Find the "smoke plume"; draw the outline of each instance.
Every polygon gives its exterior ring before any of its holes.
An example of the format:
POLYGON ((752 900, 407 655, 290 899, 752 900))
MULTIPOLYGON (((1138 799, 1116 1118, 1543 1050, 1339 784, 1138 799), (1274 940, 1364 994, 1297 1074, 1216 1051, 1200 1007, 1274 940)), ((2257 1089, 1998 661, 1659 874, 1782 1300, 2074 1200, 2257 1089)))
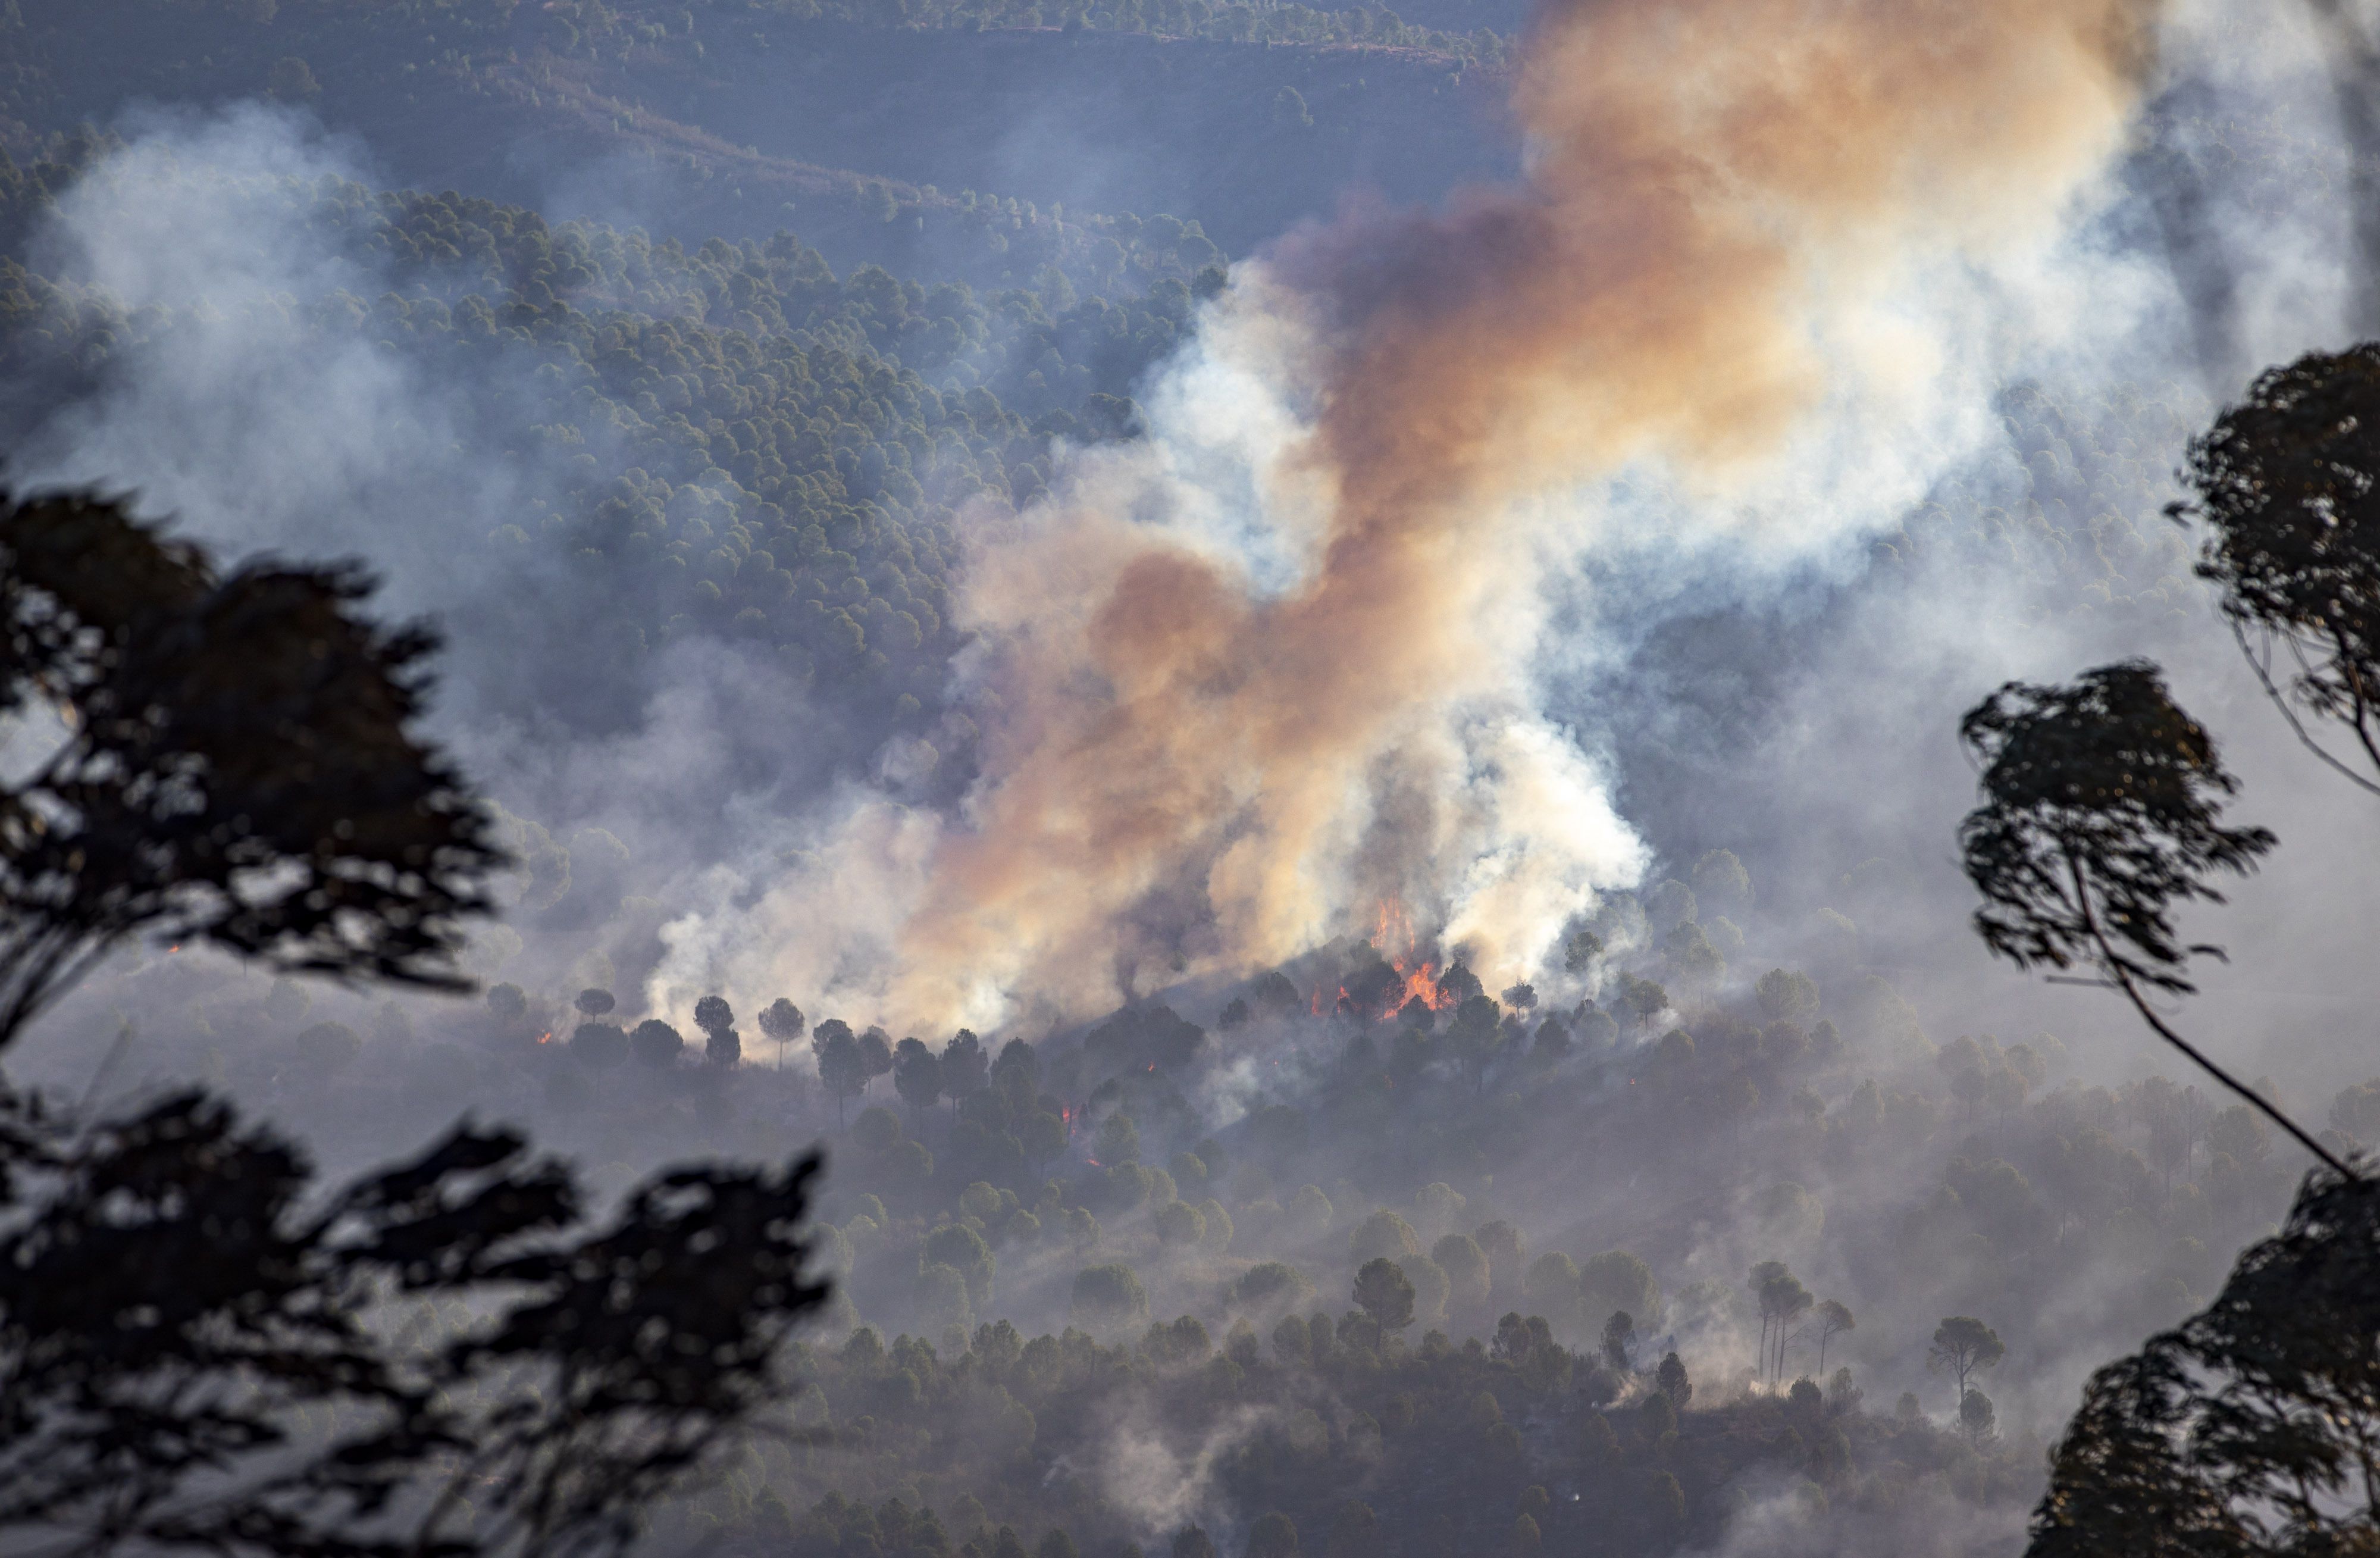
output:
POLYGON ((1963 435, 1958 343, 1988 334, 1953 285, 2045 240, 2119 146, 2146 64, 2145 0, 2028 0, 1985 8, 1937 0, 1578 0, 1539 17, 1514 102, 1531 152, 1523 188, 1467 193, 1440 213, 1360 213, 1290 237, 1242 274, 1208 319, 1204 347, 1153 395, 1155 435, 1130 449, 1078 458, 1054 498, 981 547, 965 611, 988 646, 976 672, 987 768, 965 818, 940 842, 902 939, 887 1005, 905 1021, 989 1018, 1026 992, 1085 1007, 1169 975, 1262 967, 1354 928, 1391 895, 1439 926, 1490 980, 1524 974, 1568 915, 1639 872, 1642 851, 1581 741, 1537 712, 1548 571, 1617 547, 1662 547, 1756 567, 1812 555, 1907 500, 1963 435))

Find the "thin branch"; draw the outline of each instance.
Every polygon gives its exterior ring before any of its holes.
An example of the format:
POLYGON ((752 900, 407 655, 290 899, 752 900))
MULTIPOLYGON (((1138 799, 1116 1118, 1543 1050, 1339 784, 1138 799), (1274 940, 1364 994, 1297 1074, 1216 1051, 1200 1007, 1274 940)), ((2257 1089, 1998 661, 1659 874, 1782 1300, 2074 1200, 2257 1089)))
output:
POLYGON ((2128 977, 2119 973, 2118 981, 2137 1010, 2155 1031, 2235 1094, 2254 1107, 2331 1169, 2349 1180, 2359 1180, 2363 1176, 2323 1145, 2276 1106, 2178 1034, 2157 1016, 2128 977))
POLYGON ((2268 667, 2249 644, 2242 625, 2235 620, 2230 625, 2234 638, 2268 699, 2282 714, 2295 736, 2317 759, 2370 794, 2380 797, 2380 784, 2365 778, 2314 740, 2293 711, 2285 693, 2272 680, 2268 667))
POLYGON ((2335 624, 2329 628, 2337 661, 2348 684, 2354 703, 2353 728, 2375 772, 2380 772, 2380 747, 2375 747, 2370 728, 2371 708, 2351 647, 2343 641, 2343 636, 2335 624))
POLYGON ((2323 1162, 2350 1182, 2363 1177, 2252 1088, 2243 1083, 2176 1032, 2155 1012, 2134 983, 2129 968, 2108 943, 2092 906, 2081 863, 2069 853, 2068 861, 2086 931, 2099 950, 2103 963, 2145 1022, 2153 1030, 2231 1091, 2263 1114, 2323 1162))

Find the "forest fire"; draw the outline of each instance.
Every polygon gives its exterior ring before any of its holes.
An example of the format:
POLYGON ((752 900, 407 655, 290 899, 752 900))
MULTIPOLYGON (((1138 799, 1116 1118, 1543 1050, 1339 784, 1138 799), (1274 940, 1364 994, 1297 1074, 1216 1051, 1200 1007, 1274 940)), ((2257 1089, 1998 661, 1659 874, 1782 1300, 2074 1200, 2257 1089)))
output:
POLYGON ((1456 992, 1439 987, 1440 968, 1435 959, 1423 956, 1409 917, 1399 900, 1388 897, 1377 906, 1371 943, 1380 961, 1340 982, 1334 996, 1327 996, 1324 987, 1317 986, 1309 1001, 1310 1016, 1332 1012, 1380 1021, 1391 1020, 1413 1001, 1436 1013, 1458 1004, 1456 992))
POLYGON ((0 1558, 247 1547, 305 1558, 527 1558, 529 1545, 653 1558, 1488 1558, 2277 1552, 2379 1558, 2380 1048, 2350 1020, 2369 825, 2354 759, 2380 634, 2349 612, 2380 567, 2380 524, 2336 497, 2379 487, 2380 213, 2380 0, 1500 0, 1493 6, 1113 6, 1052 29, 1031 6, 898 6, 902 19, 706 0, 351 6, 182 0, 1 6, 0 164, 0 566, 29 749, 0 781, 16 971, 0 1011, 0 1558), (2161 937, 2165 907, 2242 953, 2230 981, 2184 1002, 2203 946, 2161 937), (2274 841, 2247 816, 2293 819, 2252 901, 2212 912, 2274 841))
POLYGON ((1434 1012, 1455 1004, 1452 992, 1439 991, 1437 980, 1439 970, 1435 962, 1418 956, 1416 938, 1408 916, 1400 900, 1389 897, 1378 905, 1373 943, 1402 980, 1396 998, 1383 1016, 1391 1016, 1410 1000, 1418 1000, 1434 1012))
POLYGON ((1434 1011, 1451 1003, 1451 996, 1439 992, 1435 982, 1435 966, 1427 961, 1409 969, 1402 961, 1391 958, 1391 965, 1405 980, 1403 993, 1408 1000, 1420 1000, 1434 1011))

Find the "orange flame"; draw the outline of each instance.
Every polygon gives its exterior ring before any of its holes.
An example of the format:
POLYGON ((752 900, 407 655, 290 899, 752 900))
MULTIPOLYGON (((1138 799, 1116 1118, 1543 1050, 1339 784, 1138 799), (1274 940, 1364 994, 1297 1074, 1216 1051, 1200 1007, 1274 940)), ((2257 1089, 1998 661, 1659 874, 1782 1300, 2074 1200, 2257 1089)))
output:
POLYGON ((1377 906, 1374 944, 1400 976, 1402 982, 1382 1018, 1392 1017, 1408 1001, 1418 999, 1431 1011, 1442 1010, 1453 1004, 1450 995, 1441 993, 1437 987, 1438 965, 1419 955, 1416 937, 1408 915, 1398 898, 1385 898, 1377 906))
POLYGON ((1384 1021, 1392 1020, 1410 1001, 1418 1000, 1431 1012, 1443 1011, 1457 1004, 1451 994, 1439 990, 1439 967, 1433 958, 1423 956, 1408 915, 1397 898, 1386 898, 1377 906, 1372 944, 1394 971, 1397 980, 1378 999, 1378 1008, 1367 1010, 1342 982, 1334 991, 1318 984, 1308 998, 1309 1016, 1319 1016, 1330 1012, 1384 1021))

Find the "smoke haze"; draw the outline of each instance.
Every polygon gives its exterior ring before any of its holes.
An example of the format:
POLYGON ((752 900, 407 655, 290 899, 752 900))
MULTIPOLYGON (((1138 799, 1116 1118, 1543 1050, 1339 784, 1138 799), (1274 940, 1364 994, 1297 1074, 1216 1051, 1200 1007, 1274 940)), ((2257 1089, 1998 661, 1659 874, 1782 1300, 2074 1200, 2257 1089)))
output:
MULTIPOLYGON (((1210 1033, 1195 1075, 1099 1100, 1056 1079, 1071 1174, 1107 1118, 1137 1113, 1150 1171, 1214 1133, 1260 1171, 1207 1187, 1240 1238, 1188 1253, 1153 1231, 1159 1203, 1202 1204, 1190 1179, 1100 1211, 1105 1245, 1069 1243, 1049 1205, 1001 1208, 1046 1220, 1001 1248, 998 1296, 934 1307, 871 1179, 893 1151, 840 1136, 835 1200, 854 1317, 941 1335, 977 1318, 1061 1330, 1087 1261, 1135 1261, 1156 1315, 1208 1314, 1254 1254, 1298 1262, 1340 1308, 1359 1220, 1393 1202, 1430 1236, 1511 1220, 1543 1251, 1635 1250, 1660 1274, 1661 1327, 1717 1403, 1755 1396, 1743 1270, 1776 1257, 1863 1309, 1853 1359, 1873 1397, 1931 1391, 1924 1338, 1941 1313, 1988 1313, 2023 1356, 1995 1388, 2010 1438, 2052 1431, 2085 1370, 2206 1283, 2204 1220, 2135 1260, 2102 1218, 2033 1267, 1924 1232, 1945 1158, 2022 1156, 2009 1125, 1934 1107, 1935 1044, 1853 1012, 1883 974, 1935 1034, 2065 1035, 2035 1111, 2114 1124, 2091 1086, 2138 1081, 2152 1066, 2124 1012, 2014 980, 1973 946, 1949 834, 1973 784, 1952 736, 1957 712, 1998 681, 2153 652, 2248 780, 2242 811, 2292 846, 2207 927, 2235 950, 2192 1018, 2308 1108, 2372 1069, 2353 988, 2375 912, 2367 808, 2308 770, 2222 642, 2161 505, 2182 442, 2253 367, 2343 336, 2351 263, 2335 194, 2347 167, 2310 32, 2214 1, 1609 0, 1540 13, 1513 92, 1526 178, 1399 211, 1363 197, 1238 264, 1186 343, 1139 386, 1140 436, 1059 444, 1046 496, 966 508, 949 700, 980 735, 979 768, 956 799, 931 790, 939 743, 852 720, 771 655, 722 637, 662 644, 633 677, 598 668, 596 600, 567 565, 532 555, 468 578, 455 559, 509 524, 535 529, 572 456, 516 424, 540 365, 524 347, 475 383, 322 329, 309 309, 377 298, 387 276, 241 188, 358 175, 370 154, 276 109, 147 120, 58 206, 43 262, 125 302, 188 318, 16 451, 13 479, 123 485, 225 548, 366 556, 400 613, 434 612, 453 633, 439 727, 518 822, 533 870, 474 968, 526 988, 546 1023, 586 984, 679 1026, 713 992, 940 1038, 962 1024, 1062 1051, 1119 1004, 1160 997, 1206 1025, 1248 977, 1281 967, 1312 1008, 1210 1033), (1775 1085, 1747 1133, 1688 1160, 1674 1122, 1728 1139, 1700 1097, 1648 1104, 1664 1024, 1629 1024, 1606 974, 1564 968, 1563 933, 1718 846, 1742 855, 1757 892, 1700 911, 1728 966, 1715 1006, 1772 965, 1808 968, 1855 1047, 1812 1119, 1877 1118, 1820 1151, 1775 1085), (1396 1043, 1316 1016, 1390 903, 1439 964, 1460 952, 1490 991, 1535 980, 1551 1008, 1592 996, 1621 1020, 1609 1071, 1560 1073, 1575 1114, 1505 1112, 1451 1143, 1381 1113, 1283 1145, 1264 1134, 1396 1043), (2285 187, 2225 171, 2227 116, 2254 109, 2304 176, 2285 187), (1432 1227, 1419 1196, 1449 1177, 1472 1204, 1432 1227)), ((330 1156, 370 1156, 465 1103, 523 1114, 603 1166, 840 1127, 806 1060, 590 1114, 564 1089, 463 1066, 426 1008, 313 1116, 330 1156)), ((1245 1524, 1215 1492, 1248 1444, 1291 1430, 1270 1411, 1181 1432, 1135 1395, 1070 1463, 1153 1539, 1189 1517, 1245 1524)), ((1718 1552, 1911 1552, 1922 1528, 2005 1544, 2016 1516, 1974 1514, 1932 1486, 1899 1508, 1816 1522, 1793 1479, 1751 1479, 1718 1552)), ((1530 1297, 1508 1272, 1442 1321, 1460 1340, 1530 1297)), ((263 1021, 261 982, 218 970, 217 1036, 263 1021)), ((160 962, 87 1004, 167 1006, 160 962)), ((1661 931, 1640 919, 1613 946, 1657 969, 1661 931)), ((1343 1439, 1354 1408, 1316 1395, 1311 1407, 1343 1439)), ((331 994, 312 1015, 381 1020, 331 994)))
POLYGON ((979 559, 968 603, 1000 706, 987 773, 962 830, 944 840, 905 938, 889 1006, 905 1022, 990 1021, 1026 992, 1083 1010, 1138 988, 1138 969, 1250 971, 1350 930, 1383 897, 1420 905, 1496 983, 1532 973, 1564 920, 1642 872, 1642 847, 1609 806, 1607 782, 1537 711, 1544 561, 1638 542, 1613 512, 1627 505, 1681 552, 1727 545, 1760 563, 1798 557, 1888 517, 1924 465, 1915 446, 1973 434, 1966 320, 1942 317, 1944 279, 2038 246, 2120 141, 2147 48, 2145 6, 2081 3, 1998 7, 1580 6, 1540 17, 1516 102, 1533 152, 1527 189, 1459 195, 1445 214, 1364 213, 1286 239, 1208 321, 1207 343, 1258 425, 1224 454, 1236 493, 1204 484, 1196 432, 1161 424, 1151 449, 1095 463, 979 559), (1257 507, 1233 518, 1254 545, 1216 547, 1208 515, 1237 498, 1257 507), (1621 472, 1660 494, 1631 504, 1613 485, 1621 472))
MULTIPOLYGON (((317 178, 355 160, 256 109, 205 123, 156 124, 64 206, 53 248, 134 307, 206 299, 221 320, 37 439, 18 467, 31 481, 124 481, 206 535, 291 550, 359 550, 390 576, 399 610, 435 609, 462 637, 450 705, 468 752, 528 813, 722 863, 637 885, 670 914, 648 998, 671 1012, 717 983, 779 984, 917 1027, 1082 1015, 1188 977, 1248 973, 1368 926, 1384 899, 1472 958, 1493 987, 1538 973, 1563 923, 1647 869, 1643 823, 1614 806, 1615 760, 1676 706, 1615 706, 1599 691, 1661 622, 1826 594, 1858 567, 1863 542, 1977 469, 2000 443, 1993 397, 2029 377, 2097 389, 2146 362, 2143 338, 2175 323, 2162 270, 2106 239, 2134 110, 2177 58, 2198 69, 2209 20, 2103 0, 2000 9, 1778 4, 1747 7, 1579 6, 1538 17, 1514 100, 1530 154, 1524 188, 1462 191, 1437 213, 1354 207, 1245 264, 1190 347, 1147 387, 1148 437, 1072 454, 1050 498, 1013 520, 978 515, 957 621, 978 636, 953 690, 984 732, 983 774, 956 815, 939 822, 905 803, 900 742, 849 781, 824 781, 831 729, 789 752, 751 736, 771 675, 684 650, 648 695, 642 734, 588 742, 545 725, 514 653, 518 599, 568 593, 557 574, 453 580, 441 558, 522 512, 551 473, 485 457, 484 402, 368 351, 298 351, 303 323, 258 301, 373 291, 370 272, 217 203, 183 169, 317 178), (716 826, 648 803, 655 764, 707 776, 716 826), (724 695, 756 718, 716 718, 724 695)), ((2270 321, 2322 286, 2304 265, 2240 267, 2239 333, 2286 340, 2270 321)), ((2261 79, 2192 87, 2265 96, 2289 72, 2265 63, 2261 79)))

